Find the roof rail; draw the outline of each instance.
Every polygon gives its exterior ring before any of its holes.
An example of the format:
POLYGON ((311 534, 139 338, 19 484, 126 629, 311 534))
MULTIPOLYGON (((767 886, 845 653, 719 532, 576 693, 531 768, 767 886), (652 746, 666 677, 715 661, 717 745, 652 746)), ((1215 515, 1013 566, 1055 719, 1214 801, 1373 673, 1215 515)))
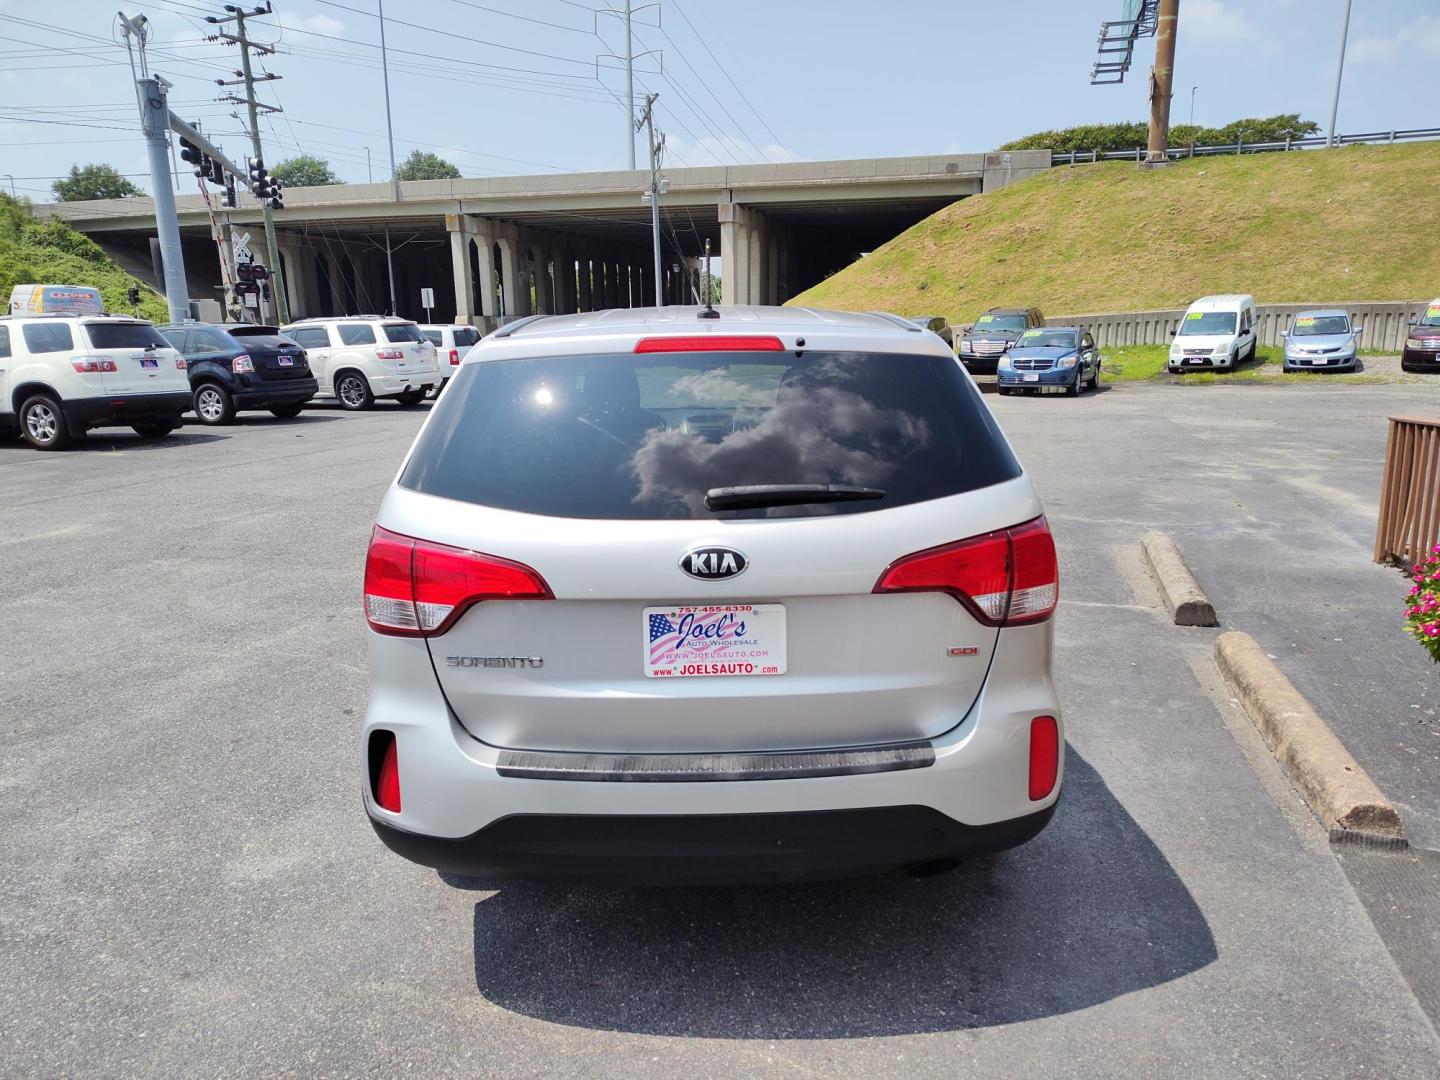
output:
POLYGON ((871 311, 866 314, 888 321, 900 328, 919 333, 924 330, 911 321, 893 313, 878 311, 871 311))
POLYGON ((487 336, 492 339, 502 339, 510 336, 520 329, 543 319, 552 317, 546 314, 538 314, 523 317, 502 326, 487 336))

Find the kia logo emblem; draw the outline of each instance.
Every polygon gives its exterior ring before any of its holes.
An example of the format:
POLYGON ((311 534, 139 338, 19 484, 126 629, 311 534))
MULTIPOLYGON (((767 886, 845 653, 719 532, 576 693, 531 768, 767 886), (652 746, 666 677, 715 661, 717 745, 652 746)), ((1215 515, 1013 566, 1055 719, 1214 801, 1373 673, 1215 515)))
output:
POLYGON ((703 580, 722 580, 737 576, 748 567, 748 558, 740 551, 727 547, 702 547, 691 549, 682 556, 679 564, 682 571, 692 577, 703 580))

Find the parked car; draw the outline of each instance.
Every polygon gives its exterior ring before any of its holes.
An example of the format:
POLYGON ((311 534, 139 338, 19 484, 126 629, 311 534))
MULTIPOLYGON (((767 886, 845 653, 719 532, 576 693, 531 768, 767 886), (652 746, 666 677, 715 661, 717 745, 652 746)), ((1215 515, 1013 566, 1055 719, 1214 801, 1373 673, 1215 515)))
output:
POLYGON ((377 398, 393 398, 403 405, 419 404, 428 390, 439 386, 442 378, 434 346, 423 338, 416 322, 388 316, 365 315, 301 320, 282 328, 282 332, 305 349, 313 373, 318 383, 320 396, 332 396, 347 410, 369 409, 377 398))
POLYGON ((1182 318, 1169 352, 1168 370, 1176 373, 1194 369, 1214 368, 1231 370, 1242 360, 1255 359, 1258 342, 1258 318, 1253 296, 1235 294, 1204 297, 1192 303, 1182 318))
POLYGON ((1025 330, 1007 353, 1000 359, 997 374, 997 391, 1003 395, 1028 391, 1039 393, 1067 393, 1075 397, 1086 389, 1096 389, 1099 385, 1101 357, 1090 334, 1079 327, 1045 327, 1025 330))
POLYGON ((1061 783, 1062 719, 1051 670, 1052 621, 1058 594, 1056 551, 1036 492, 975 386, 942 342, 895 317, 762 307, 697 320, 698 309, 666 308, 526 319, 501 329, 472 349, 425 423, 379 509, 364 571, 371 681, 360 759, 364 807, 384 844, 420 864, 485 878, 590 876, 662 881, 779 880, 925 865, 1025 842, 1051 818, 1061 783))
POLYGON ((1401 365, 1403 371, 1431 371, 1440 370, 1440 297, 1428 304, 1425 315, 1409 328, 1401 358, 1401 365))
POLYGON ((43 314, 0 317, 0 428, 18 431, 24 439, 39 450, 60 449, 97 427, 128 426, 146 438, 162 437, 181 425, 182 414, 191 406, 185 361, 150 322, 122 316, 43 314))
POLYGON ((1348 313, 1340 309, 1323 309, 1298 313, 1282 336, 1284 340, 1282 370, 1288 372, 1303 370, 1355 370, 1357 353, 1363 328, 1353 326, 1348 313))
POLYGON ((435 347, 443 377, 439 389, 443 389, 449 379, 451 371, 458 367, 464 356, 481 338, 479 330, 472 326, 460 324, 419 324, 420 334, 435 347))
POLYGON ((953 329, 945 316, 914 316, 910 318, 911 322, 935 333, 949 345, 954 346, 953 329))
POLYGON ((963 365, 973 374, 991 374, 996 373, 999 359, 1025 330, 1045 326, 1044 315, 1037 308, 991 308, 977 318, 973 325, 963 329, 958 354, 963 365))
POLYGON ((266 409, 279 418, 298 416, 304 403, 314 397, 319 386, 311 373, 304 350, 275 327, 244 324, 217 325, 191 322, 160 326, 161 333, 186 357, 194 414, 206 426, 231 423, 237 411, 266 409))

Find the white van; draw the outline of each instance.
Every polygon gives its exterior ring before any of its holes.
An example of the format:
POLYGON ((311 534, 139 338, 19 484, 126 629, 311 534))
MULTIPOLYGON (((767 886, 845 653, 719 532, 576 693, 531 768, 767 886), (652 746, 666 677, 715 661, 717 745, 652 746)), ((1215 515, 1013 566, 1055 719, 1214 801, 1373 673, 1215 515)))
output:
POLYGON ((1254 299, 1251 295, 1231 294, 1204 297, 1194 302, 1185 312, 1170 348, 1167 370, 1174 372, 1201 369, 1232 370, 1240 360, 1250 360, 1255 357, 1258 341, 1258 318, 1254 299))

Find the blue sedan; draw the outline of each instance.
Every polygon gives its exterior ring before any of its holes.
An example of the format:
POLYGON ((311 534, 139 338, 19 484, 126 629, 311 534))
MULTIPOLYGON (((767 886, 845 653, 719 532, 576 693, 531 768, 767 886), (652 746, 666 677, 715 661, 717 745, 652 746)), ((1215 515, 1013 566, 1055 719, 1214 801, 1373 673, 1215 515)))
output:
POLYGON ((998 392, 1003 395, 1029 390, 1039 393, 1064 393, 1075 396, 1087 389, 1099 388, 1100 354, 1090 334, 1077 327, 1042 327, 1026 330, 1001 360, 997 370, 998 392))

